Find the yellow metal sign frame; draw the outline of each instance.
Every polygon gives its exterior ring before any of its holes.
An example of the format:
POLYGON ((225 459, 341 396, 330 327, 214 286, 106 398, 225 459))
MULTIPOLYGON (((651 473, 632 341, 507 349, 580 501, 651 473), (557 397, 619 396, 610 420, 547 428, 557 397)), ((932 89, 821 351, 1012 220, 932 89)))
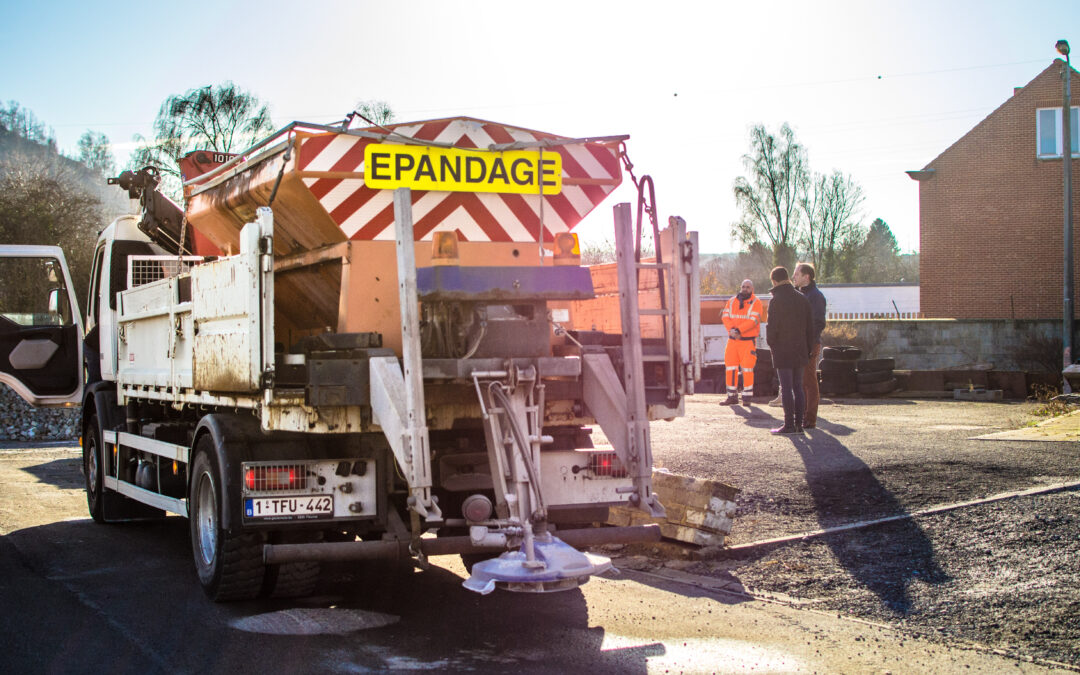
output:
POLYGON ((364 148, 364 181, 366 186, 373 189, 394 189, 406 187, 416 190, 458 192, 474 192, 555 195, 562 191, 562 156, 556 151, 517 150, 497 152, 452 148, 371 143, 364 148))

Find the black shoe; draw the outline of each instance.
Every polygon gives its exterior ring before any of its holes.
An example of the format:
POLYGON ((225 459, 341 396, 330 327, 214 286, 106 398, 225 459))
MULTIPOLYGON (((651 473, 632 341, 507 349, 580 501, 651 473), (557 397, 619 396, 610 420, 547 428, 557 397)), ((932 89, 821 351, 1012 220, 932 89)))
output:
POLYGON ((720 405, 729 406, 738 404, 738 397, 735 395, 729 395, 726 399, 720 402, 720 405))
POLYGON ((745 406, 750 406, 752 402, 751 397, 747 396, 743 396, 742 399, 742 405, 745 406))
POLYGON ((801 432, 795 427, 787 425, 773 429, 770 430, 772 434, 781 435, 791 435, 796 434, 801 432))

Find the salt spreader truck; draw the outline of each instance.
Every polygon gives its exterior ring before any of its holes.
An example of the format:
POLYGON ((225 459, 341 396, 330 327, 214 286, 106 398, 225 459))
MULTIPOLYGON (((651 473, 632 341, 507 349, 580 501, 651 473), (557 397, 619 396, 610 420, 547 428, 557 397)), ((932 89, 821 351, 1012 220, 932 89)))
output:
POLYGON ((109 179, 141 203, 141 214, 118 218, 100 233, 94 251, 85 318, 81 317, 63 254, 58 247, 9 246, 0 251, 0 379, 35 406, 82 406, 82 451, 89 513, 99 523, 180 515, 188 518, 197 578, 214 601, 312 592, 322 562, 391 558, 425 565, 427 556, 461 553, 471 573, 464 586, 485 595, 497 587, 534 593, 572 588, 610 567, 610 561, 574 547, 657 539, 656 527, 601 527, 611 506, 634 506, 660 517, 665 511, 651 488, 650 420, 678 417, 700 371, 697 238, 677 216, 661 231, 644 189, 635 232, 629 203, 613 207, 618 263, 582 268, 573 227, 623 181, 626 137, 570 138, 460 117, 363 129, 294 122, 238 156, 196 151, 182 162, 185 207, 181 208, 158 192, 159 174, 151 167, 109 179), (656 254, 642 259, 642 207, 651 217, 656 254))

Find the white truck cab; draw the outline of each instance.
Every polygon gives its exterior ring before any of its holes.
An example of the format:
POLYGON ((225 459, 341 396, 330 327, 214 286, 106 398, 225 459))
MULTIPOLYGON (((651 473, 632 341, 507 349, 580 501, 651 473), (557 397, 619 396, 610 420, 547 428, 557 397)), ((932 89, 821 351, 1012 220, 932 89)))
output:
POLYGON ((137 227, 138 217, 134 215, 126 215, 118 218, 101 232, 96 243, 91 274, 85 325, 87 351, 97 350, 97 354, 88 354, 87 373, 88 383, 100 380, 115 381, 117 370, 116 320, 117 314, 117 294, 129 287, 129 255, 160 255, 166 252, 155 244, 137 227))

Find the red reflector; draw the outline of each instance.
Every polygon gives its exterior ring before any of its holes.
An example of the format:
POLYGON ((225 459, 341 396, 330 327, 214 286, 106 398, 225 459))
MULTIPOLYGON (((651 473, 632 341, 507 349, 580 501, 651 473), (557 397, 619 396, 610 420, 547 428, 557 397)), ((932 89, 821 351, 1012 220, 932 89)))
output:
POLYGON ((253 467, 245 470, 245 484, 248 490, 253 491, 282 490, 293 490, 306 488, 306 471, 299 471, 293 466, 278 467, 269 466, 267 467, 253 467))
POLYGON ((626 469, 618 459, 616 454, 612 453, 595 453, 590 457, 589 466, 590 471, 597 477, 603 477, 622 478, 628 475, 626 469))

